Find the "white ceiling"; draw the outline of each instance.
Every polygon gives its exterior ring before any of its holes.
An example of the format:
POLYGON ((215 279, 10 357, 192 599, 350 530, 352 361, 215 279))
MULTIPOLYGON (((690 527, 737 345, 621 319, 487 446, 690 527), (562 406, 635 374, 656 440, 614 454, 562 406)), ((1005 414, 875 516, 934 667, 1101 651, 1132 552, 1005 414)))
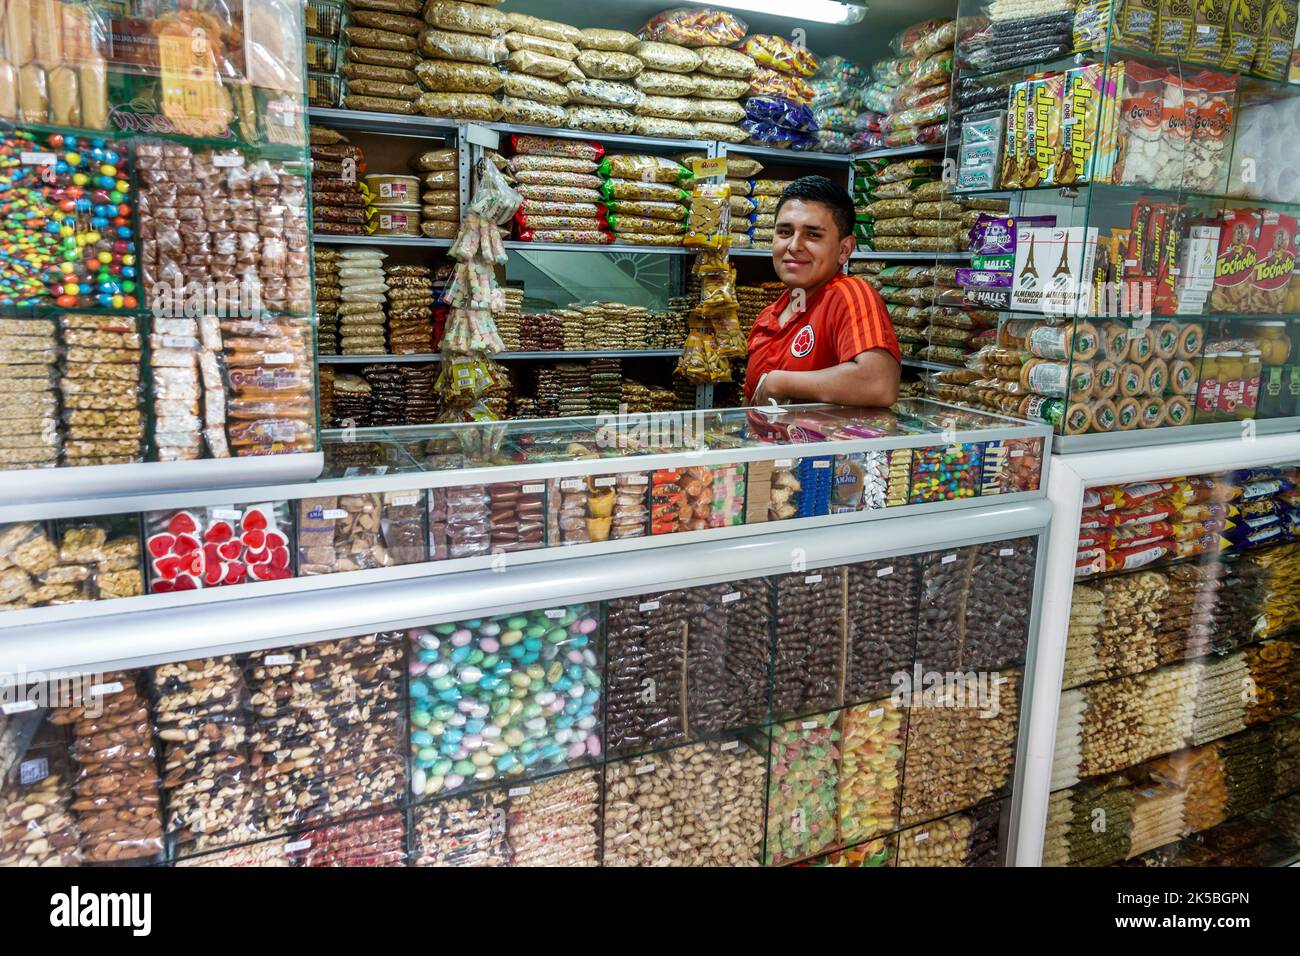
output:
MULTIPOLYGON (((934 17, 956 17, 956 0, 870 0, 866 20, 853 26, 833 26, 730 10, 749 24, 750 32, 786 35, 797 26, 805 28, 808 47, 819 56, 835 53, 869 66, 872 61, 891 55, 888 47, 891 37, 900 29, 918 21, 934 17)), ((507 0, 498 10, 520 12, 569 23, 581 27, 604 27, 635 32, 655 13, 679 6, 704 6, 708 4, 673 3, 660 0, 507 0)))

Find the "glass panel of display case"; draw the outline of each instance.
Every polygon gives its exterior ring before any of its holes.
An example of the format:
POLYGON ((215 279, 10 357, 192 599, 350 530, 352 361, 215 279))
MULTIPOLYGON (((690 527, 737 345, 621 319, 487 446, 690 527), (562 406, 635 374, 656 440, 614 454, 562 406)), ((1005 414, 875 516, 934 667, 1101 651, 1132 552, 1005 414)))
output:
POLYGON ((1290 771, 1294 717, 1300 710, 1295 614, 1297 551, 1291 527, 1296 474, 1290 465, 1086 488, 1058 714, 1044 862, 1102 866, 1134 858, 1162 863, 1233 858, 1227 844, 1207 852, 1221 826, 1253 831, 1247 819, 1266 825, 1271 815, 1258 816, 1270 799, 1289 796, 1297 782, 1290 771), (1088 819, 1099 811, 1114 823, 1105 834, 1089 832, 1088 819))

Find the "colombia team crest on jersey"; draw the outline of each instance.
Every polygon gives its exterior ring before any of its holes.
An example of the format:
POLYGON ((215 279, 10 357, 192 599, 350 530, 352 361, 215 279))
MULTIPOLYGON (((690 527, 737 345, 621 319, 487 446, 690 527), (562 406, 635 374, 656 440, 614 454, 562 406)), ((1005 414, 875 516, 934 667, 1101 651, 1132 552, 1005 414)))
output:
POLYGON ((813 330, 810 324, 804 326, 796 335, 791 342, 790 350, 792 355, 798 358, 806 357, 813 350, 815 342, 813 330))

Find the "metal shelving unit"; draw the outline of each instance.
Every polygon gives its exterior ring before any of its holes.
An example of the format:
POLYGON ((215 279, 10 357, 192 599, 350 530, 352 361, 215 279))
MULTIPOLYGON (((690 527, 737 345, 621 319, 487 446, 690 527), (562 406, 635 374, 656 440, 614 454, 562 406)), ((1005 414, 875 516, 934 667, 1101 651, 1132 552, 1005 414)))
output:
POLYGON ((313 234, 311 241, 315 243, 341 245, 405 246, 435 248, 449 248, 454 240, 419 237, 347 236, 313 234))
POLYGON ((461 134, 463 123, 450 119, 337 109, 309 108, 308 117, 311 122, 324 124, 337 129, 401 136, 447 140, 456 140, 461 134))
POLYGON ((922 144, 894 147, 890 147, 860 152, 851 155, 850 159, 855 162, 859 160, 904 158, 912 156, 929 155, 939 155, 945 153, 949 147, 945 142, 935 144, 922 144))

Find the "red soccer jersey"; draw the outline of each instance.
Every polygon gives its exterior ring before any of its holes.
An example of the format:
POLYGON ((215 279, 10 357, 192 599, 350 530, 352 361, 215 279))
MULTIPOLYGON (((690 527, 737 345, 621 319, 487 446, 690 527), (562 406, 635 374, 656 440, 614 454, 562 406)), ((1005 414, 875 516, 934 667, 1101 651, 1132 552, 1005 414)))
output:
POLYGON ((749 337, 745 395, 747 403, 752 402, 753 392, 763 374, 771 370, 816 371, 849 361, 863 352, 878 348, 887 350, 901 365, 901 352, 885 304, 876 291, 860 277, 839 274, 810 297, 803 313, 794 315, 782 329, 777 320, 789 302, 790 290, 758 315, 749 337))

